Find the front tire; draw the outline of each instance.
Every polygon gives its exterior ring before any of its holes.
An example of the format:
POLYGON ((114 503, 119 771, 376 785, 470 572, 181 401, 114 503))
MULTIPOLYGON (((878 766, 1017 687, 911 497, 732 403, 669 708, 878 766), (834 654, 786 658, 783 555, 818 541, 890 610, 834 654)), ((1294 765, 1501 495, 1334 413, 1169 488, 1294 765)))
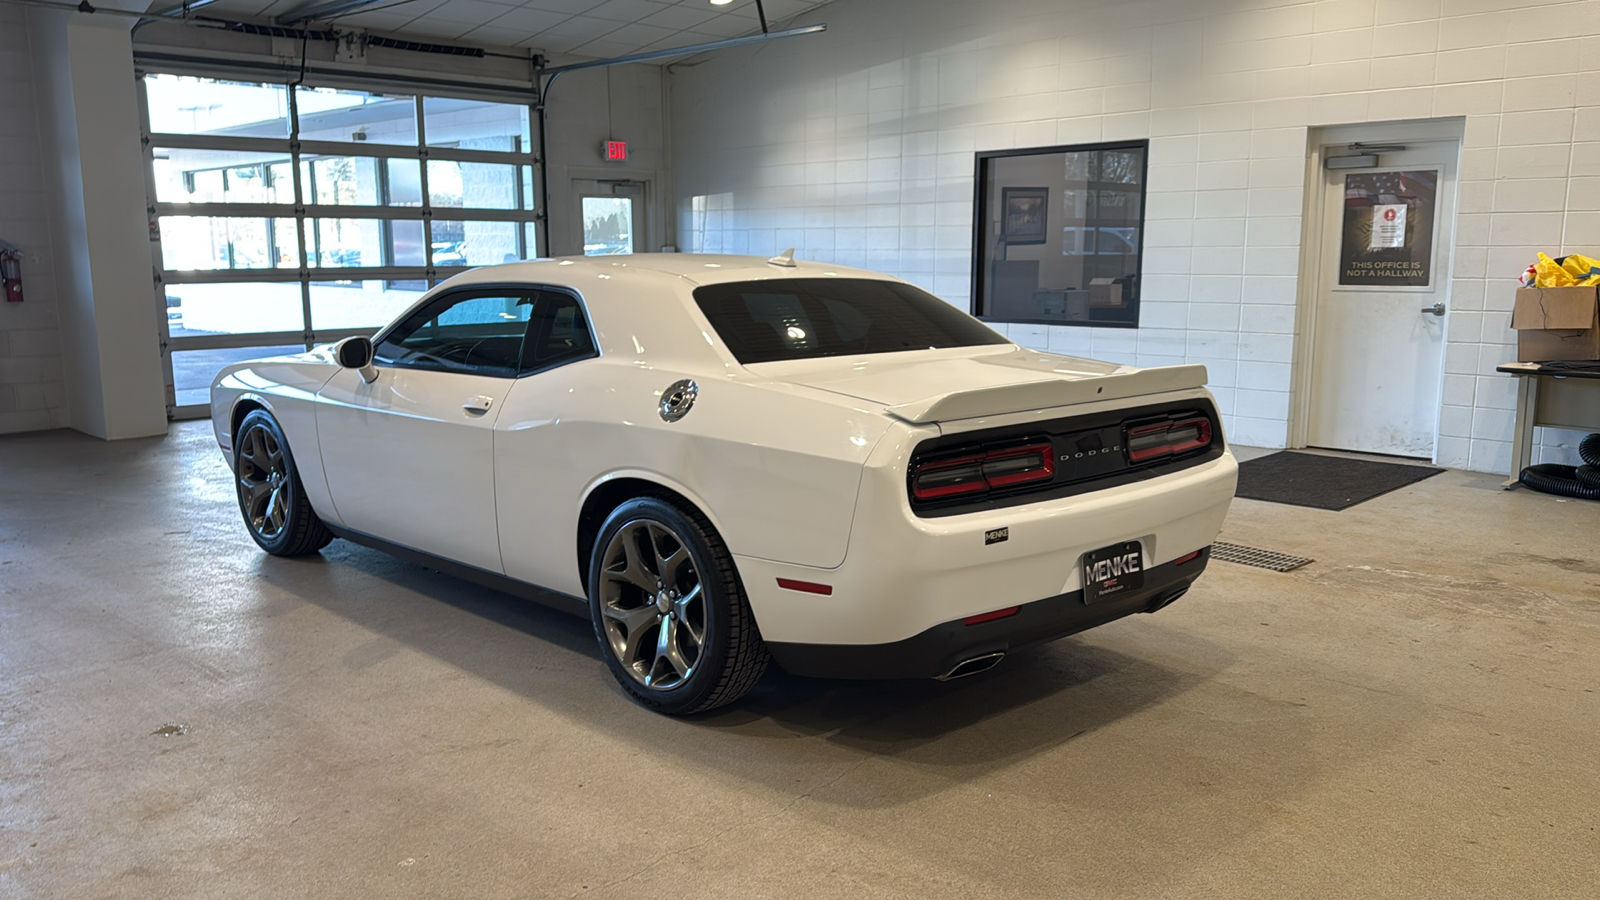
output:
POLYGON ((266 552, 275 556, 292 557, 315 553, 331 541, 333 536, 307 501, 302 483, 280 426, 268 412, 258 409, 247 414, 241 422, 234 444, 236 490, 242 515, 251 537, 266 552))
POLYGON ((674 716, 699 712, 734 702, 749 691, 764 672, 770 660, 728 550, 706 519, 662 499, 641 496, 616 508, 603 523, 591 555, 587 582, 591 616, 599 646, 613 675, 634 700, 653 710, 674 716))

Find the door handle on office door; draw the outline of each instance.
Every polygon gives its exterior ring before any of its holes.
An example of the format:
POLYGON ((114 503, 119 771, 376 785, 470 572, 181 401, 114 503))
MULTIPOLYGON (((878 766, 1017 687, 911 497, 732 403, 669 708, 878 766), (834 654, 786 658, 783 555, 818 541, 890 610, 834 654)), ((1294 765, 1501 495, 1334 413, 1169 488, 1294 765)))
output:
POLYGON ((479 395, 469 399, 463 403, 462 408, 470 413, 482 415, 487 412, 491 407, 493 403, 493 398, 483 395, 479 395))
POLYGON ((1443 317, 1446 313, 1446 306, 1441 302, 1437 302, 1430 307, 1421 308, 1421 312, 1426 313, 1430 313, 1436 316, 1443 317))

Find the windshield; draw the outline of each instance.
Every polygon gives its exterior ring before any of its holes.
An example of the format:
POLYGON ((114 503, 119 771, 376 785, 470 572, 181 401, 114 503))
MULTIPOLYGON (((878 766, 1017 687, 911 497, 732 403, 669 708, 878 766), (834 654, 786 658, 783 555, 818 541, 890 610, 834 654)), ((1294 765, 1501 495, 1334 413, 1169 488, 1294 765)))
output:
POLYGON ((794 278, 709 285, 695 289, 695 300, 725 344, 741 364, 847 355, 1004 344, 1010 341, 943 300, 912 286, 890 281, 836 278, 794 278))

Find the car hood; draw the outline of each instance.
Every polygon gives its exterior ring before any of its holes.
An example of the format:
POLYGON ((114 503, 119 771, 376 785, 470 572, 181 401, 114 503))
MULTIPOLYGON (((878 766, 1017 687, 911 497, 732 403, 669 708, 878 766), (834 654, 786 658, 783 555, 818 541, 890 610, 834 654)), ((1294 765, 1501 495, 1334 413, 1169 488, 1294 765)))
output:
POLYGON ((1203 365, 1142 369, 1081 358, 1032 351, 1015 346, 987 347, 863 355, 753 364, 746 367, 751 372, 770 379, 802 385, 881 405, 890 413, 908 421, 921 422, 999 414, 1200 387, 1207 381, 1203 365))

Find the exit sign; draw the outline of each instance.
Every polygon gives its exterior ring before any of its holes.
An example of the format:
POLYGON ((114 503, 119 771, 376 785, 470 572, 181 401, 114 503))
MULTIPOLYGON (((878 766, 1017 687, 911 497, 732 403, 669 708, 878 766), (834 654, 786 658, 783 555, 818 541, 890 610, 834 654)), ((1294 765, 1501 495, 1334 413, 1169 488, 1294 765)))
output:
POLYGON ((602 142, 601 151, 604 160, 615 162, 626 161, 628 157, 627 141, 607 140, 602 142))

